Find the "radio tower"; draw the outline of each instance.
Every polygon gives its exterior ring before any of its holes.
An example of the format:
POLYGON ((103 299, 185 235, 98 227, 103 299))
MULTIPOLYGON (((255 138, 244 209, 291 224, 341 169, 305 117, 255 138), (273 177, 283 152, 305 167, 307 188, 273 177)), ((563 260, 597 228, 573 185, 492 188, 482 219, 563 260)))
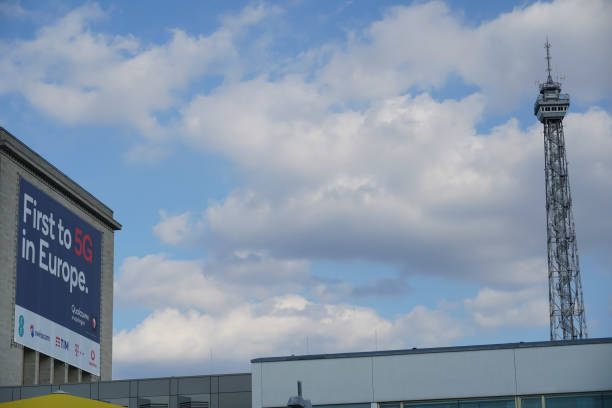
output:
POLYGON ((543 124, 544 132, 546 203, 550 322, 550 340, 588 338, 586 323, 575 230, 572 209, 572 202, 568 174, 562 121, 570 104, 569 95, 560 93, 561 84, 552 80, 550 60, 550 44, 547 39, 545 45, 548 76, 546 82, 539 84, 540 93, 534 105, 534 113, 543 124))

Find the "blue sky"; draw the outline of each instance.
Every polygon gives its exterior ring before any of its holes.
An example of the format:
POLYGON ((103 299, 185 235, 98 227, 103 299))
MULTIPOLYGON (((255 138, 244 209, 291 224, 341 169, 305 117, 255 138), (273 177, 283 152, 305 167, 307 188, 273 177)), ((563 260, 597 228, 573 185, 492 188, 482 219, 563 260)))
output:
POLYGON ((262 356, 540 340, 548 340, 546 249, 542 134, 531 107, 537 94, 536 81, 545 79, 544 42, 547 34, 552 42, 553 67, 573 101, 564 125, 590 337, 612 336, 611 257, 612 147, 610 22, 612 6, 608 1, 496 2, 361 2, 339 1, 315 2, 183 2, 73 2, 56 0, 49 2, 0 2, 0 124, 113 209, 124 228, 115 234, 114 378, 249 371, 249 359, 262 356))

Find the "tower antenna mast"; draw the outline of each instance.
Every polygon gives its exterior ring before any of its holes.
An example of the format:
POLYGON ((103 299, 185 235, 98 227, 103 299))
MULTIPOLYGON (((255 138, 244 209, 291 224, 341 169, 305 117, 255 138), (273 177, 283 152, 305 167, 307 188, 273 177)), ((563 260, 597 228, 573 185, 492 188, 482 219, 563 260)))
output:
POLYGON ((540 92, 534 105, 534 113, 543 125, 545 166, 548 267, 549 289, 550 340, 588 338, 574 221, 572 210, 572 203, 568 172, 563 126, 563 119, 570 105, 569 94, 561 94, 561 84, 552 80, 551 69, 550 44, 547 37, 545 44, 548 76, 546 82, 539 85, 540 92))
POLYGON ((547 82, 553 82, 551 72, 551 66, 550 61, 551 63, 550 49, 551 45, 547 36, 545 46, 546 50, 547 70, 548 75, 547 80, 547 82))

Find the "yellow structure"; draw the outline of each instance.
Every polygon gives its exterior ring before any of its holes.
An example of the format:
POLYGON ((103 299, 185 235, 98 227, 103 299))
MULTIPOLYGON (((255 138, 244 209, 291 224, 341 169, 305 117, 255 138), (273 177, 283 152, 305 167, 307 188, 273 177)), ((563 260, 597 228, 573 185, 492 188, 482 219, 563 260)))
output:
POLYGON ((119 406, 114 404, 78 397, 65 393, 54 393, 48 395, 20 400, 4 403, 0 403, 0 408, 71 408, 118 408, 119 406))

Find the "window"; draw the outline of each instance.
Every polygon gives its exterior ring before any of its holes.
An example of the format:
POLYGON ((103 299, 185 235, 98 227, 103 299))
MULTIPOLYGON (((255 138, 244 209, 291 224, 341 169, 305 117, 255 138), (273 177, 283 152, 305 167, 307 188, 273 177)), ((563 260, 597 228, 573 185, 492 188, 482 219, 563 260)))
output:
POLYGON ((604 394, 593 394, 591 395, 556 396, 546 397, 546 408, 603 408, 604 400, 604 394))
POLYGON ((541 408, 542 406, 542 401, 541 397, 535 397, 531 398, 522 398, 521 401, 521 408, 541 408))
POLYGON ((192 394, 190 395, 178 395, 178 408, 209 408, 209 394, 192 394))
MULTIPOLYGON (((513 399, 501 398, 503 399, 485 399, 463 400, 433 402, 411 403, 404 403, 402 408, 515 408, 515 400, 513 399)), ((392 404, 381 404, 381 408, 387 408, 387 406, 392 404)), ((388 408, 393 408, 389 406, 388 408)))
POLYGON ((483 400, 459 401, 459 408, 515 408, 515 399, 492 399, 490 400, 483 400))
POLYGON ((168 408, 169 404, 169 396, 152 396, 150 397, 140 397, 138 400, 138 408, 168 408))
POLYGON ((602 402, 603 408, 612 408, 612 393, 607 393, 609 394, 603 394, 602 398, 602 402))
POLYGON ((404 408, 458 408, 459 401, 449 401, 447 402, 441 402, 425 403, 427 402, 419 403, 409 403, 411 404, 406 403, 404 404, 404 408))

